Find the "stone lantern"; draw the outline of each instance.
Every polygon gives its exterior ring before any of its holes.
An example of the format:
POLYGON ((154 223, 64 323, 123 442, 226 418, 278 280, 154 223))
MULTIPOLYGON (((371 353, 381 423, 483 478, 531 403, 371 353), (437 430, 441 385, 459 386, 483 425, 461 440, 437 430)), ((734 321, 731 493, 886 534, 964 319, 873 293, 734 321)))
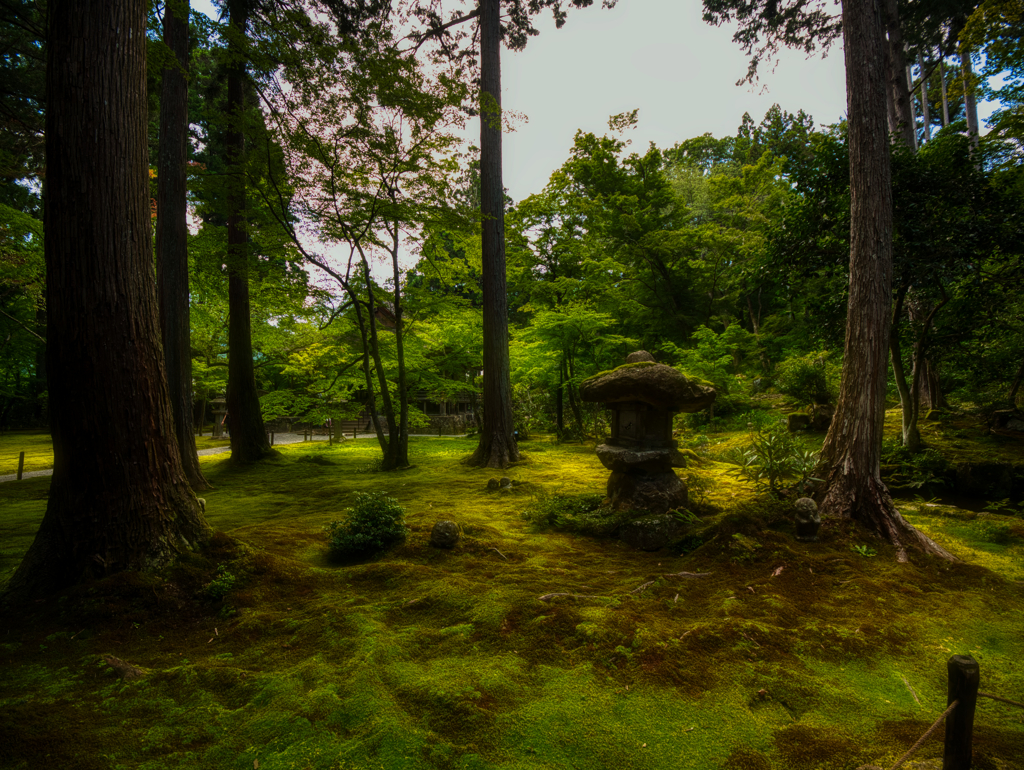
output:
POLYGON ((213 417, 213 438, 221 438, 224 432, 223 417, 227 413, 226 398, 215 398, 210 401, 213 417))
POLYGON ((607 494, 614 509, 631 508, 642 509, 659 514, 688 504, 686 487, 671 469, 685 465, 672 436, 672 418, 676 412, 695 412, 707 408, 715 400, 716 392, 709 386, 689 379, 673 368, 656 362, 645 350, 628 355, 626 365, 585 380, 580 386, 581 399, 605 404, 612 413, 611 434, 607 442, 597 447, 597 455, 604 466, 612 472, 607 485, 607 494))

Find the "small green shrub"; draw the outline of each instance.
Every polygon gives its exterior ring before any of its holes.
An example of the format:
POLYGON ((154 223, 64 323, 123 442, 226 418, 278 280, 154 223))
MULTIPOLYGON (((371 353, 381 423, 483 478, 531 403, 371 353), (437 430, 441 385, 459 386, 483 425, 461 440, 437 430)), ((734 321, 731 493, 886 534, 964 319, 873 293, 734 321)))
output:
POLYGON ((926 449, 914 455, 902 444, 901 439, 883 439, 881 457, 882 475, 888 486, 895 489, 919 489, 926 486, 943 485, 949 469, 949 461, 935 449, 926 449))
POLYGON ((540 529, 553 529, 559 531, 572 532, 595 537, 610 537, 629 517, 628 512, 617 512, 612 510, 610 506, 603 505, 604 499, 603 495, 587 494, 579 495, 552 495, 539 497, 522 513, 522 517, 540 529))
POLYGON ((375 555, 404 540, 407 532, 404 522, 405 509, 394 499, 381 492, 356 493, 354 505, 345 512, 345 518, 327 525, 329 555, 336 560, 347 560, 375 555))
POLYGON ((237 577, 230 572, 224 564, 218 566, 213 580, 204 587, 204 592, 207 597, 216 601, 223 599, 229 592, 235 588, 239 581, 237 577))
POLYGON ((778 391, 788 396, 801 405, 834 403, 838 395, 838 380, 837 365, 829 363, 829 355, 825 351, 802 356, 792 357, 778 364, 774 373, 775 385, 778 391))
POLYGON ((789 487, 800 493, 804 492, 809 481, 815 481, 811 475, 818 461, 818 453, 802 447, 783 425, 777 423, 767 425, 751 435, 751 444, 744 448, 738 448, 724 454, 722 460, 738 467, 729 472, 755 484, 759 491, 768 491, 776 495, 789 487))

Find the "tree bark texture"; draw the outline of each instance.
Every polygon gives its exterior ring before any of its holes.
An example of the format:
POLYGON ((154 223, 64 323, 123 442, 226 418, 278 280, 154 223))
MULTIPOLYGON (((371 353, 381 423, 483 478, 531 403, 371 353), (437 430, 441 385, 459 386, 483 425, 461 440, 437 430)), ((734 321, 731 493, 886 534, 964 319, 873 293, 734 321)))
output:
POLYGON ((32 545, 8 586, 14 595, 39 595, 108 573, 157 567, 196 545, 208 533, 197 500, 184 476, 175 437, 161 346, 153 264, 147 175, 146 54, 146 0, 51 0, 49 19, 46 128, 47 188, 44 210, 47 279, 49 396, 54 454, 54 470, 45 515, 32 545))
POLYGON ((504 469, 520 458, 514 435, 511 395, 504 231, 504 191, 502 179, 502 152, 500 70, 500 0, 480 0, 480 10, 482 108, 480 117, 481 135, 481 184, 483 303, 483 429, 478 447, 468 461, 470 465, 504 469))
POLYGON ((885 31, 888 40, 887 61, 888 93, 892 101, 889 130, 892 133, 897 133, 903 143, 912 150, 916 149, 916 127, 913 114, 911 98, 907 77, 907 64, 904 53, 904 44, 900 27, 897 0, 883 0, 885 8, 885 31))
MULTIPOLYGON (((244 53, 229 41, 230 63, 227 75, 227 104, 229 129, 224 136, 230 169, 227 200, 228 282, 229 315, 228 334, 229 360, 227 393, 226 397, 232 461, 245 463, 258 461, 274 454, 269 442, 262 417, 255 379, 251 332, 248 237, 246 221, 245 138, 244 125, 246 116, 245 93, 246 72, 244 53)), ((231 26, 235 32, 235 38, 245 39, 249 9, 246 0, 231 0, 228 5, 231 26)))
POLYGON ((178 66, 165 67, 162 76, 158 158, 156 248, 161 321, 165 361, 176 436, 186 477, 195 491, 207 489, 209 485, 200 468, 196 448, 193 416, 187 236, 186 179, 188 112, 187 106, 188 86, 186 76, 188 61, 188 2, 167 3, 163 23, 164 42, 172 50, 178 66))
POLYGON ((892 213, 889 142, 886 121, 886 28, 879 6, 869 0, 844 0, 842 5, 849 120, 851 217, 850 287, 843 373, 838 406, 822 450, 824 473, 822 511, 833 518, 856 520, 896 545, 898 559, 905 560, 908 545, 951 558, 948 554, 909 525, 897 511, 880 475, 880 455, 883 432, 889 343, 892 270, 892 213))

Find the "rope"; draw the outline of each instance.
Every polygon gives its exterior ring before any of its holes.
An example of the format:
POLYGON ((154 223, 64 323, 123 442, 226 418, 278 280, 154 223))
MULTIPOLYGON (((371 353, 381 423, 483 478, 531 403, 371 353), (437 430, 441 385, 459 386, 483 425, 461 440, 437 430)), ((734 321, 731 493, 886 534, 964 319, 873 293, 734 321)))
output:
POLYGON ((1007 699, 992 694, 981 692, 980 691, 976 694, 980 697, 983 697, 1002 702, 1024 708, 1024 703, 1022 703, 1007 699))
POLYGON ((890 770, 898 770, 920 747, 936 730, 943 721, 954 709, 959 704, 959 700, 954 700, 943 713, 914 745, 894 764, 890 770))

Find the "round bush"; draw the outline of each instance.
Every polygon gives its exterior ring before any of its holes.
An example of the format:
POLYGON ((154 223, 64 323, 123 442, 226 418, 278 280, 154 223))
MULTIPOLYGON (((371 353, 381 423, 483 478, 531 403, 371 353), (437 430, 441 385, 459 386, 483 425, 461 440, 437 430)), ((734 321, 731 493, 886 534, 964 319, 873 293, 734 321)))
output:
POLYGON ((837 367, 829 362, 827 354, 821 353, 814 353, 803 357, 792 357, 778 364, 775 371, 775 385, 778 391, 803 404, 823 404, 834 403, 838 393, 838 374, 837 367))
POLYGON ((380 492, 368 493, 356 493, 354 505, 345 512, 345 518, 327 525, 329 555, 334 559, 347 560, 374 555, 404 540, 407 532, 404 522, 405 509, 394 499, 380 492))

